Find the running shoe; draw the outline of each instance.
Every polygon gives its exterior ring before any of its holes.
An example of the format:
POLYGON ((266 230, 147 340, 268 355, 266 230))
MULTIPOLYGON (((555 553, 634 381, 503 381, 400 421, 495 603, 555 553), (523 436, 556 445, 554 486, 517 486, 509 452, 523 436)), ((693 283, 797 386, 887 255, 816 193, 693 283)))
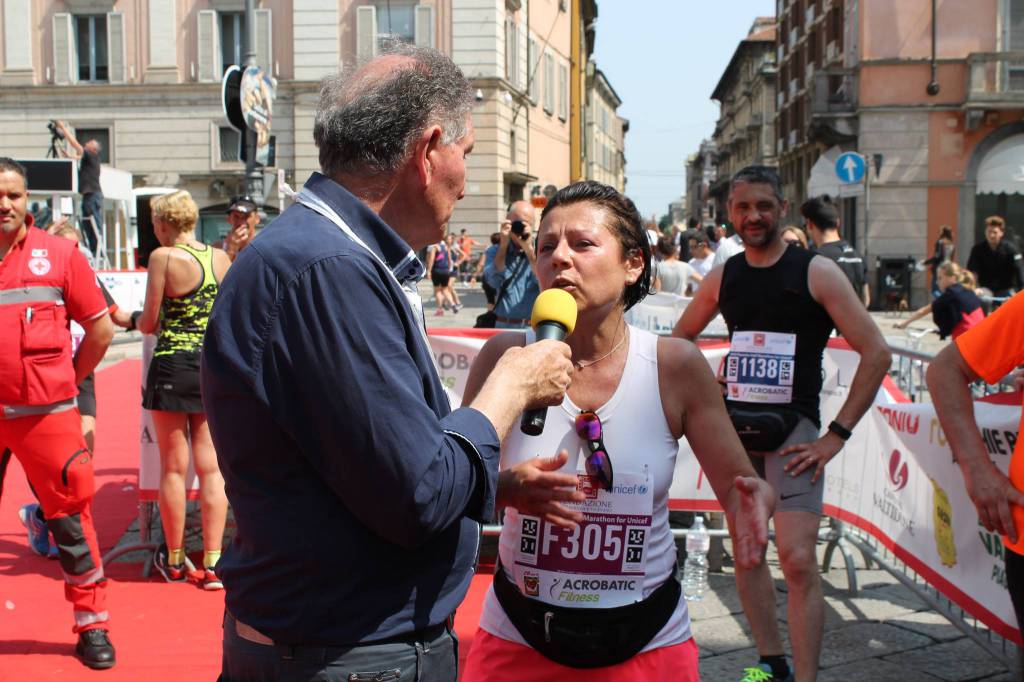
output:
POLYGON ((206 567, 204 571, 204 575, 201 581, 201 585, 204 590, 210 591, 223 590, 223 584, 216 572, 215 568, 206 567))
POLYGON ((795 679, 792 674, 784 678, 779 678, 774 676, 771 668, 767 663, 759 663, 757 666, 744 669, 740 682, 791 682, 795 679))
POLYGON ((443 316, 444 314, 444 309, 440 308, 439 308, 435 311, 434 315, 437 316, 443 316))
POLYGON ((456 314, 461 310, 462 306, 461 304, 457 304, 453 306, 452 311, 452 312, 456 314))
POLYGON ((27 532, 29 546, 33 552, 40 556, 47 556, 50 550, 49 530, 45 521, 41 519, 38 513, 39 506, 36 502, 21 507, 19 511, 19 517, 27 532))
POLYGON ((184 562, 174 565, 168 564, 168 549, 166 544, 161 544, 154 552, 154 566, 167 582, 186 582, 188 575, 187 568, 184 562))

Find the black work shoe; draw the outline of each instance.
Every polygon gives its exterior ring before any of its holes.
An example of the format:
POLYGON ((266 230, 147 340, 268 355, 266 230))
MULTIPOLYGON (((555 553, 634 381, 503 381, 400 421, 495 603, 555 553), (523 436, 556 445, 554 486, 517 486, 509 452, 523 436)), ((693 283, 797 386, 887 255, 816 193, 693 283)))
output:
POLYGON ((104 629, 91 629, 79 633, 79 638, 76 648, 76 654, 84 665, 93 669, 105 669, 113 667, 116 661, 114 648, 108 637, 108 631, 104 629))

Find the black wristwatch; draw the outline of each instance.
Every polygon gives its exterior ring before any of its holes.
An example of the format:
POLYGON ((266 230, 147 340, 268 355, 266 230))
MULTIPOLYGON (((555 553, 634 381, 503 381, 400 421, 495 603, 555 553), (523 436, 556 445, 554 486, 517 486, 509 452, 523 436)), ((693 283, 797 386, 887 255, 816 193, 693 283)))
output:
POLYGON ((852 431, 833 420, 827 427, 828 431, 840 437, 843 441, 847 441, 852 435, 852 431))
POLYGON ((138 310, 131 313, 129 323, 126 329, 128 331, 137 330, 137 322, 143 311, 138 310))

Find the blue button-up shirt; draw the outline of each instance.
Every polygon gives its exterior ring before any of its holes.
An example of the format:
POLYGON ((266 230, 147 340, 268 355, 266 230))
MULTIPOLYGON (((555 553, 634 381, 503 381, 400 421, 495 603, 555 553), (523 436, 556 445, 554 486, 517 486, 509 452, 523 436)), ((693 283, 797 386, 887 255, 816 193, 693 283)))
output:
POLYGON ((489 286, 500 292, 502 286, 508 280, 505 292, 495 306, 494 311, 497 316, 512 319, 529 319, 532 314, 533 305, 539 293, 539 284, 526 256, 520 249, 514 248, 509 244, 504 270, 499 271, 495 266, 493 258, 485 264, 484 277, 489 286))
POLYGON ((332 180, 315 173, 306 185, 341 216, 383 263, 315 211, 296 203, 257 236, 239 256, 222 285, 209 322, 202 357, 202 388, 208 419, 237 524, 237 535, 218 566, 226 588, 226 605, 234 616, 280 643, 349 645, 387 638, 441 623, 463 599, 475 569, 479 523, 493 517, 499 449, 497 434, 486 417, 470 407, 451 411, 417 320, 398 281, 414 285, 424 271, 406 243, 369 208, 332 180))

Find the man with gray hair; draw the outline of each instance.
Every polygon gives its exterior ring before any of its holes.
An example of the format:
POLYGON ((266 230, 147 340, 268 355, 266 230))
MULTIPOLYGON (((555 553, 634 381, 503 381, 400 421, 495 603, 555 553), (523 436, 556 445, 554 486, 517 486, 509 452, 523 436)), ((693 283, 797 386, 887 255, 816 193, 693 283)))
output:
MULTIPOLYGON (((452 411, 432 358, 416 286, 424 271, 414 252, 441 239, 456 202, 464 195, 465 159, 473 147, 470 84, 450 59, 431 49, 399 45, 385 54, 323 81, 313 131, 323 173, 314 173, 291 206, 240 253, 220 291, 207 328, 201 366, 204 402, 238 533, 219 564, 226 592, 222 677, 224 681, 337 679, 455 681, 458 660, 451 619, 474 574, 480 524, 493 518, 500 442, 523 410, 561 402, 572 371, 567 344, 547 340, 506 353, 472 405, 452 411)), ((541 459, 526 474, 550 485, 542 491, 548 502, 571 497, 563 476, 545 470, 541 459)))

